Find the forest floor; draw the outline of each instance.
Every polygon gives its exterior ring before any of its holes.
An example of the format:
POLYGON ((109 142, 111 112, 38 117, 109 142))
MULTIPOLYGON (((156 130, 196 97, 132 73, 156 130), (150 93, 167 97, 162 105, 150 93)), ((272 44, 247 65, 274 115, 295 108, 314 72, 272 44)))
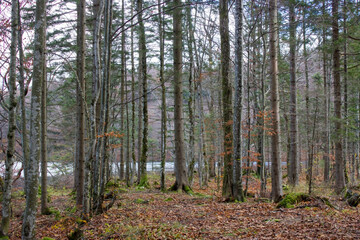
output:
MULTIPOLYGON (((84 235, 84 239, 360 239, 360 207, 350 207, 337 196, 332 194, 330 188, 326 188, 328 192, 318 187, 317 195, 325 194, 335 207, 330 207, 315 198, 297 204, 292 208, 276 208, 276 204, 257 197, 258 180, 251 178, 249 192, 255 197, 247 198, 245 203, 231 202, 225 202, 215 180, 210 181, 207 189, 200 189, 197 183, 193 185, 194 195, 189 195, 175 192, 163 193, 158 190, 158 177, 150 176, 151 189, 125 188, 116 184, 110 188, 117 191, 117 200, 111 209, 102 214, 93 216, 89 222, 82 223, 81 229, 84 235)), ((70 189, 51 189, 49 191, 51 198, 49 205, 54 213, 45 216, 38 214, 37 219, 37 239, 48 237, 61 240, 68 239, 68 235, 81 224, 80 211, 76 209, 73 195, 70 189)), ((10 239, 21 239, 21 218, 25 203, 23 196, 20 192, 15 194, 13 205, 13 217, 11 227, 10 239)), ((170 175, 167 182, 169 186, 175 179, 170 175)))

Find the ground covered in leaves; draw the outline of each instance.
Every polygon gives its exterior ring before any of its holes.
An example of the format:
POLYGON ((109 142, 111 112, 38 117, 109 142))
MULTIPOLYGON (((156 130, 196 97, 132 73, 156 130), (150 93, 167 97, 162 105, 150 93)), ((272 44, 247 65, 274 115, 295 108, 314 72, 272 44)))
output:
MULTIPOLYGON (((38 240, 46 237, 63 240, 80 225, 85 239, 310 239, 360 239, 360 222, 359 207, 351 208, 334 196, 330 196, 330 200, 334 207, 330 207, 318 199, 314 198, 294 205, 293 208, 277 208, 276 205, 256 196, 256 190, 251 190, 255 197, 247 198, 246 203, 224 202, 215 181, 210 182, 208 188, 202 189, 195 185, 194 190, 196 194, 190 195, 178 193, 162 193, 156 188, 158 184, 153 180, 151 189, 126 189, 122 186, 115 185, 110 188, 117 191, 118 198, 112 208, 106 212, 92 217, 90 221, 84 222, 79 218, 80 210, 76 209, 70 190, 57 191, 53 189, 50 191, 51 199, 50 205, 53 211, 52 215, 45 216, 37 215, 37 234, 38 240)), ((12 223, 10 239, 21 239, 21 216, 25 201, 19 195, 14 202, 14 216, 12 223)), ((256 180, 250 185, 255 186, 256 180)))

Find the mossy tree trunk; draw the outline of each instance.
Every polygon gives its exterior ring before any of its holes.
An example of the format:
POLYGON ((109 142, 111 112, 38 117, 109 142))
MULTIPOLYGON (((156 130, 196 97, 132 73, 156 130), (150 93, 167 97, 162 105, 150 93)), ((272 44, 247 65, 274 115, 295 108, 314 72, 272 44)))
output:
POLYGON ((148 118, 147 95, 147 65, 145 29, 142 15, 143 7, 143 0, 137 0, 137 8, 139 27, 138 31, 139 43, 139 60, 141 76, 142 88, 142 112, 143 116, 142 143, 141 149, 140 166, 140 173, 139 186, 148 186, 147 172, 146 167, 147 162, 148 146, 148 118))
POLYGON ((222 195, 226 198, 230 198, 232 195, 233 164, 232 161, 232 143, 233 139, 232 135, 232 91, 230 82, 229 78, 230 62, 230 52, 229 31, 228 0, 220 0, 220 7, 219 11, 220 15, 220 25, 221 47, 221 70, 222 92, 223 119, 224 139, 224 150, 223 148, 224 156, 224 167, 223 180, 222 195))
POLYGON ((278 71, 278 30, 277 7, 277 0, 272 0, 269 4, 270 32, 270 60, 271 94, 271 107, 273 116, 272 117, 272 127, 273 133, 271 137, 272 156, 271 167, 272 192, 271 194, 273 201, 278 201, 282 195, 282 174, 281 169, 280 146, 280 126, 279 103, 279 94, 278 71))
POLYGON ((8 120, 7 148, 6 154, 5 169, 5 178, 2 199, 2 218, 0 232, 0 237, 8 234, 10 226, 11 208, 11 199, 12 179, 14 159, 15 143, 15 133, 16 129, 15 120, 15 112, 17 104, 16 97, 16 63, 17 41, 18 15, 18 4, 17 0, 12 0, 11 19, 11 32, 10 55, 10 71, 8 84, 9 90, 8 120))
POLYGON ((22 239, 27 240, 31 240, 35 239, 35 225, 37 205, 38 184, 40 151, 40 133, 41 101, 41 88, 45 78, 46 54, 45 50, 46 40, 46 0, 36 0, 35 20, 34 53, 33 67, 31 104, 30 127, 30 157, 28 160, 27 179, 26 204, 22 228, 22 239))
POLYGON ((335 143, 335 188, 337 193, 341 193, 341 192, 345 187, 344 164, 342 150, 342 140, 340 136, 342 135, 342 127, 341 118, 342 120, 341 107, 342 102, 341 95, 341 90, 340 67, 340 59, 339 36, 339 26, 338 22, 339 14, 338 12, 339 2, 338 0, 332 0, 332 33, 333 55, 333 66, 334 88, 334 112, 336 120, 335 123, 335 132, 336 136, 335 143))
POLYGON ((186 192, 192 191, 191 190, 188 183, 186 164, 184 153, 184 138, 183 115, 183 111, 182 82, 182 13, 181 0, 174 0, 173 3, 174 10, 173 11, 173 45, 174 67, 174 115, 175 137, 175 165, 176 173, 175 171, 176 180, 174 184, 171 188, 171 190, 182 190, 186 192))
POLYGON ((233 187, 233 196, 236 200, 240 201, 244 201, 244 196, 242 184, 242 143, 242 131, 241 127, 242 123, 243 85, 243 56, 242 58, 243 50, 243 4, 242 0, 236 0, 235 3, 235 81, 234 113, 233 118, 233 163, 235 167, 234 176, 235 181, 233 187))

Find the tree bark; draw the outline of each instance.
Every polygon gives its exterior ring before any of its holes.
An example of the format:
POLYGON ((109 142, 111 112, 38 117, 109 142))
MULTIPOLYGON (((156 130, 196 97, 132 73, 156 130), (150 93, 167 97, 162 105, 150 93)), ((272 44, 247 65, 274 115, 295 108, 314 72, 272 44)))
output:
POLYGON ((33 76, 31 102, 30 129, 30 158, 28 161, 28 177, 26 185, 28 189, 26 197, 26 204, 22 228, 22 239, 27 240, 31 240, 35 239, 35 224, 37 205, 38 184, 40 151, 40 136, 41 94, 41 87, 45 77, 46 55, 45 51, 46 47, 46 0, 36 0, 35 21, 34 51, 33 70, 33 76))
POLYGON ((271 168, 272 190, 271 194, 273 201, 278 201, 282 195, 282 173, 281 169, 280 146, 280 127, 279 104, 279 99, 278 66, 278 32, 277 9, 277 0, 272 0, 269 4, 270 31, 270 65, 271 87, 271 94, 272 120, 272 127, 273 133, 271 136, 272 155, 271 168))
POLYGON ((11 32, 10 55, 10 73, 8 85, 9 85, 9 95, 8 118, 8 123, 7 146, 5 166, 5 175, 3 192, 2 199, 2 215, 0 233, 0 237, 8 234, 10 226, 11 208, 11 198, 12 180, 14 159, 15 143, 15 133, 16 129, 15 118, 15 112, 17 104, 16 97, 16 63, 17 41, 18 15, 18 4, 17 0, 12 0, 11 17, 11 32))
POLYGON ((295 1, 289 1, 289 10, 290 20, 289 24, 290 38, 290 110, 290 144, 289 167, 290 169, 288 178, 290 185, 295 186, 299 184, 299 174, 298 165, 299 167, 298 158, 298 136, 297 138, 298 133, 297 128, 298 128, 297 117, 297 102, 296 95, 297 97, 296 78, 296 27, 295 16, 296 18, 295 9, 295 1))
POLYGON ((220 7, 219 11, 220 15, 220 24, 221 46, 221 69, 222 91, 223 113, 224 142, 224 168, 223 181, 222 194, 225 198, 229 198, 233 196, 232 191, 233 168, 232 167, 232 143, 233 139, 232 134, 232 91, 229 79, 230 62, 230 53, 229 30, 228 5, 228 0, 220 0, 220 7))
POLYGON ((75 179, 76 201, 76 205, 82 205, 83 201, 84 176, 85 160, 85 143, 84 139, 85 133, 85 115, 84 117, 85 104, 83 100, 83 94, 85 90, 85 30, 86 26, 85 11, 85 0, 80 0, 77 4, 77 47, 78 45, 77 54, 77 77, 80 84, 76 84, 77 98, 77 127, 76 150, 76 160, 75 179))
POLYGON ((235 179, 233 190, 233 196, 236 200, 240 201, 244 201, 244 195, 242 185, 242 134, 241 130, 242 120, 242 114, 243 82, 243 71, 242 73, 243 60, 242 56, 243 52, 243 11, 243 4, 242 0, 236 0, 235 3, 235 91, 234 104, 233 127, 233 163, 235 167, 234 175, 235 179))
POLYGON ((142 15, 143 7, 143 0, 137 0, 137 7, 139 27, 139 32, 138 30, 139 38, 139 58, 141 75, 142 87, 143 96, 142 97, 143 121, 142 144, 141 148, 140 169, 140 173, 139 186, 148 186, 147 172, 146 167, 147 162, 148 146, 148 118, 147 95, 147 71, 146 48, 145 29, 142 15))
POLYGON ((183 114, 182 79, 182 13, 181 0, 173 0, 174 7, 173 14, 173 45, 174 67, 174 109, 175 143, 175 172, 176 180, 174 184, 171 188, 171 190, 183 190, 186 192, 192 191, 191 190, 188 183, 186 164, 184 153, 184 139, 183 114))
MULTIPOLYGON (((328 112, 329 104, 329 99, 330 97, 328 93, 327 67, 326 62, 327 58, 326 49, 325 50, 326 44, 326 30, 325 23, 324 21, 322 30, 323 46, 323 51, 322 49, 323 57, 323 76, 324 96, 325 94, 324 103, 324 154, 323 158, 324 162, 324 182, 327 183, 330 181, 330 146, 329 119, 329 110, 328 112)), ((323 17, 325 17, 326 11, 326 4, 325 0, 324 0, 322 4, 322 11, 323 17)))
POLYGON ((41 134, 40 138, 41 144, 40 150, 41 148, 41 213, 44 214, 48 214, 50 213, 49 209, 47 205, 47 86, 46 71, 46 67, 44 63, 44 67, 43 74, 44 75, 41 90, 41 134))
POLYGON ((335 132, 336 136, 335 143, 335 190, 339 195, 345 187, 344 164, 342 151, 342 141, 341 137, 342 126, 341 122, 342 118, 341 111, 341 93, 340 70, 340 60, 339 37, 339 27, 338 20, 339 16, 338 12, 339 0, 332 0, 332 31, 333 55, 333 66, 334 88, 334 110, 336 120, 335 123, 335 132))
POLYGON ((160 151, 161 157, 161 175, 160 180, 161 184, 160 188, 163 192, 164 191, 166 190, 165 181, 165 169, 167 145, 167 128, 166 124, 167 120, 166 111, 166 91, 164 73, 164 36, 163 15, 161 6, 161 2, 162 1, 158 0, 159 23, 159 28, 160 54, 159 59, 160 57, 160 71, 161 93, 161 153, 160 151))

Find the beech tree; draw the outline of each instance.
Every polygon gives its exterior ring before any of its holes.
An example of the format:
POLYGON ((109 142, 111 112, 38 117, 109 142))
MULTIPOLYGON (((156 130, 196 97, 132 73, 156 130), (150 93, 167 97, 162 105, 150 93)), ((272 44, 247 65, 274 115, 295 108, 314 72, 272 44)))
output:
POLYGON ((46 0, 36 0, 35 20, 36 22, 35 28, 34 47, 34 54, 31 99, 30 131, 30 157, 27 161, 26 167, 27 175, 27 181, 26 185, 27 189, 26 194, 26 204, 22 228, 22 239, 28 239, 30 240, 35 239, 35 224, 37 205, 38 184, 40 151, 40 138, 41 92, 42 85, 45 81, 46 53, 45 51, 46 47, 46 0))
POLYGON ((17 104, 16 97, 16 62, 17 42, 18 14, 18 4, 17 0, 12 0, 11 15, 11 34, 10 57, 10 65, 9 88, 8 121, 8 132, 7 136, 8 144, 6 153, 5 170, 5 177, 3 193, 2 200, 2 216, 0 232, 0 236, 7 236, 9 231, 10 226, 11 208, 11 200, 12 180, 14 159, 15 143, 15 133, 16 129, 15 120, 15 113, 17 104))
POLYGON ((184 151, 184 147, 183 116, 183 112, 182 79, 182 11, 181 0, 173 0, 173 45, 174 67, 174 109, 175 143, 175 173, 176 179, 174 184, 170 189, 175 191, 180 190, 187 192, 191 191, 188 182, 187 172, 184 151))
POLYGON ((279 103, 279 94, 278 71, 278 32, 277 5, 277 0, 274 0, 269 2, 270 36, 270 65, 271 87, 271 98, 272 120, 271 124, 272 128, 271 143, 272 152, 271 157, 271 171, 272 189, 271 196, 274 201, 278 201, 282 195, 282 173, 281 169, 280 146, 280 126, 279 103))

